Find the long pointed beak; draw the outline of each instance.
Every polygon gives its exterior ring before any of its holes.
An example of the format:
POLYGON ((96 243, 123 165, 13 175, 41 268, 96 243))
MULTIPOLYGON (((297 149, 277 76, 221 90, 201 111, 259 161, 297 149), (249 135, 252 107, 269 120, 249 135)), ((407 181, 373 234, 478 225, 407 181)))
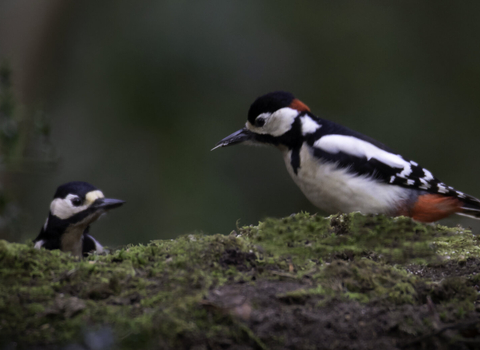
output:
POLYGON ((106 198, 98 198, 93 205, 96 209, 100 209, 108 210, 113 209, 119 207, 125 203, 125 201, 116 199, 106 198))
POLYGON ((244 142, 250 140, 254 139, 254 133, 253 133, 245 128, 244 128, 237 131, 226 137, 217 143, 214 148, 211 149, 211 151, 221 147, 224 147, 244 142))

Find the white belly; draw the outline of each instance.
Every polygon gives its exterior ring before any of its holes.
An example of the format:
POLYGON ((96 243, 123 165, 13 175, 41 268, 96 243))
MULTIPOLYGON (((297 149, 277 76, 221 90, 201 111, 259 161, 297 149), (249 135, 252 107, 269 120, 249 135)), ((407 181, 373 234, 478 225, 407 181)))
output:
POLYGON ((284 151, 284 158, 288 170, 293 179, 305 195, 314 205, 328 213, 345 213, 359 211, 365 214, 379 213, 394 215, 399 205, 408 200, 409 194, 408 189, 375 181, 367 176, 354 176, 345 169, 339 169, 334 163, 321 163, 318 159, 314 158, 308 146, 304 144, 300 152, 300 167, 296 175, 290 163, 290 151, 284 151))

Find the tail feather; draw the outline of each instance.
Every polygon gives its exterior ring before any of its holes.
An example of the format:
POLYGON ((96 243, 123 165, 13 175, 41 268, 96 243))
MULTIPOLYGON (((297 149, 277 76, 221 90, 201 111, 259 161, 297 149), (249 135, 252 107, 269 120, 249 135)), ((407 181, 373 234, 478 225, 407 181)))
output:
POLYGON ((476 219, 480 219, 480 200, 474 197, 470 196, 466 196, 466 198, 462 198, 462 202, 461 211, 456 213, 459 215, 468 217, 476 219))
POLYGON ((468 210, 464 210, 461 212, 457 212, 456 214, 458 215, 467 217, 475 219, 480 220, 480 211, 468 210))

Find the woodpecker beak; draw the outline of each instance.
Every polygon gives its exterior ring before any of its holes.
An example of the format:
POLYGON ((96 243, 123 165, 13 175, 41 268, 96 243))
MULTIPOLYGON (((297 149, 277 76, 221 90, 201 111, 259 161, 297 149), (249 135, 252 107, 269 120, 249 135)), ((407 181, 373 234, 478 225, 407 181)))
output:
POLYGON ((126 201, 116 199, 104 198, 99 198, 93 203, 92 207, 96 209, 99 209, 108 210, 116 208, 124 204, 125 202, 126 201))
POLYGON ((211 149, 211 151, 221 147, 224 147, 240 143, 251 140, 253 140, 255 134, 245 128, 244 128, 237 131, 226 137, 217 143, 214 148, 211 149))

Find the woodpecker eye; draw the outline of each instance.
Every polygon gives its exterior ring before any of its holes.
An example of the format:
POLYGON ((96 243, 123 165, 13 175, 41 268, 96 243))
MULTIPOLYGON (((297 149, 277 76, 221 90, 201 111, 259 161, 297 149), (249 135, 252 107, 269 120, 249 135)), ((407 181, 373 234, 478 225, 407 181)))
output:
POLYGON ((76 197, 76 198, 71 199, 72 204, 75 206, 80 206, 82 204, 82 200, 80 198, 76 197))
POLYGON ((261 118, 257 118, 255 121, 255 126, 259 127, 263 127, 265 123, 265 119, 261 118))

